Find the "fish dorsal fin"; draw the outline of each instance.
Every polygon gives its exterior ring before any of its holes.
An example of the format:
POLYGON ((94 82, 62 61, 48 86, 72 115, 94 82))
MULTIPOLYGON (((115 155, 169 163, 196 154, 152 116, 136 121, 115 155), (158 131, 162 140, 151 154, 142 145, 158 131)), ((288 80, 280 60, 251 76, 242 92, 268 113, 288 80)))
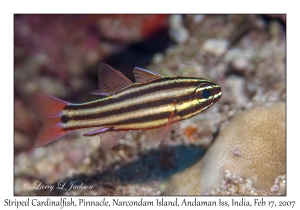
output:
POLYGON ((134 76, 137 83, 139 83, 148 82, 154 80, 162 78, 160 77, 162 76, 158 73, 153 71, 151 71, 137 67, 135 67, 133 71, 134 76))
POLYGON ((125 76, 119 71, 118 71, 106 64, 102 63, 99 65, 98 72, 98 85, 99 89, 97 91, 93 91, 92 94, 99 95, 103 96, 113 94, 119 90, 129 86, 133 83, 125 76))

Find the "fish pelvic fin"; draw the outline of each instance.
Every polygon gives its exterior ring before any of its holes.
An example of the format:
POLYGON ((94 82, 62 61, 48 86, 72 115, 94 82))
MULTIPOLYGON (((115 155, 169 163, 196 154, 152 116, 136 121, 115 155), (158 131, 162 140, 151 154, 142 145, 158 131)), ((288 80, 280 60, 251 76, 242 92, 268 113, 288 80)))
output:
POLYGON ((62 111, 64 107, 71 104, 67 102, 56 98, 47 94, 41 93, 39 93, 36 97, 34 104, 34 111, 37 115, 43 122, 43 126, 40 130, 35 141, 34 147, 41 147, 71 132, 71 130, 64 130, 62 126, 61 118, 62 114, 62 111))
POLYGON ((118 130, 113 127, 102 127, 100 129, 88 132, 83 135, 86 136, 93 136, 98 135, 100 139, 100 146, 101 150, 105 153, 109 151, 113 146, 117 144, 120 139, 129 131, 125 130, 118 130))
POLYGON ((111 128, 106 131, 102 132, 99 132, 98 137, 99 135, 100 141, 100 146, 101 150, 105 153, 109 151, 112 147, 118 143, 118 141, 128 132, 125 130, 115 130, 112 128, 111 128))

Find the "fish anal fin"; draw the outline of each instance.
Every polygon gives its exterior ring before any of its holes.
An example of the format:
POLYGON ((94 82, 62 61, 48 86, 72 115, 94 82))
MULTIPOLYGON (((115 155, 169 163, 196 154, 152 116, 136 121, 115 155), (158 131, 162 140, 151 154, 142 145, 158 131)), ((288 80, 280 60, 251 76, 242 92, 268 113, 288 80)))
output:
POLYGON ((61 117, 63 108, 68 105, 71 104, 67 102, 56 98, 47 94, 41 93, 39 93, 39 95, 38 93, 34 102, 34 111, 37 115, 43 122, 43 126, 40 130, 35 141, 35 143, 34 147, 40 147, 45 145, 71 132, 71 130, 64 130, 62 126, 61 117))
POLYGON ((92 92, 93 94, 102 95, 106 94, 107 93, 109 95, 114 93, 119 90, 129 86, 133 83, 125 76, 119 71, 116 70, 112 67, 106 64, 102 63, 99 65, 98 72, 98 85, 99 89, 96 91, 92 92))
POLYGON ((153 146, 160 142, 170 130, 178 129, 180 126, 179 120, 178 120, 176 115, 175 115, 173 111, 168 119, 168 122, 166 126, 153 129, 150 129, 146 131, 141 131, 146 133, 145 134, 147 138, 147 142, 149 146, 153 146))
POLYGON ((154 80, 160 79, 162 77, 159 73, 152 71, 151 71, 137 67, 135 67, 133 71, 133 72, 135 79, 136 83, 140 83, 147 82, 154 80))
POLYGON ((113 146, 117 144, 120 139, 127 133, 127 131, 121 130, 119 131, 107 131, 99 134, 100 142, 100 147, 103 152, 106 152, 110 150, 113 146))

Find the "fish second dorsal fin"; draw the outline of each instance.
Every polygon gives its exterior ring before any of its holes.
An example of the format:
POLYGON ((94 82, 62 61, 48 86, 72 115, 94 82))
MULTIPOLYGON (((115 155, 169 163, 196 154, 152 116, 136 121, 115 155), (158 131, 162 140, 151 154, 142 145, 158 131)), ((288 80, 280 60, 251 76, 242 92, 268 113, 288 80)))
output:
POLYGON ((148 82, 153 80, 160 79, 162 77, 159 73, 151 71, 137 67, 135 67, 133 71, 136 82, 139 83, 148 82))
POLYGON ((118 71, 106 64, 102 63, 99 65, 98 72, 98 85, 99 89, 97 91, 93 91, 92 94, 104 96, 113 94, 119 90, 129 86, 133 83, 125 76, 119 71, 118 71))

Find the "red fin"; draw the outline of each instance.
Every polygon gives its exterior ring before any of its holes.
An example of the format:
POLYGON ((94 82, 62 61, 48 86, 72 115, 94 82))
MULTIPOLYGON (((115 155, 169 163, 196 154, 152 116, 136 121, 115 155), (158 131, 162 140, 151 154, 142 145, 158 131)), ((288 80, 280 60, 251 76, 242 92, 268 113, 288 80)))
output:
POLYGON ((45 94, 38 94, 35 101, 34 106, 35 113, 39 116, 38 117, 42 120, 44 124, 37 136, 37 137, 35 141, 35 147, 40 147, 45 145, 71 132, 70 130, 63 130, 61 120, 60 120, 62 109, 69 104, 68 102, 61 100, 49 95, 45 94))

